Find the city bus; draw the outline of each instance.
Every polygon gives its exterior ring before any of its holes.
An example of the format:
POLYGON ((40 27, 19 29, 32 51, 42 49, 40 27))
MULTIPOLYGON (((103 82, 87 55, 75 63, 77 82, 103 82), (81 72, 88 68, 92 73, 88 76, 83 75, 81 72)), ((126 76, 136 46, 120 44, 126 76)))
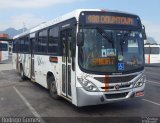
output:
POLYGON ((1 63, 8 60, 9 58, 9 43, 5 41, 0 41, 0 63, 1 63))
POLYGON ((145 63, 148 64, 160 63, 160 45, 156 44, 146 44, 145 46, 144 44, 145 50, 145 63))
POLYGON ((67 14, 35 27, 21 34, 14 37, 13 48, 13 66, 20 74, 22 80, 28 78, 44 87, 48 89, 52 98, 57 99, 64 98, 69 101, 74 105, 78 107, 85 106, 103 104, 130 99, 136 97, 140 97, 144 96, 144 91, 146 78, 144 72, 144 66, 145 62, 144 57, 144 39, 146 38, 144 26, 141 23, 140 19, 137 15, 115 11, 108 11, 97 9, 78 9, 67 14))

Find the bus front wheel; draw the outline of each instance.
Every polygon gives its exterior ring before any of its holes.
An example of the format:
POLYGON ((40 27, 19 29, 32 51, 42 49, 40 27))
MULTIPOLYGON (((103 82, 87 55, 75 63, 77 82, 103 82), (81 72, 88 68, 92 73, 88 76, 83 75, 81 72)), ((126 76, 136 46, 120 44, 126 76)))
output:
POLYGON ((57 100, 60 99, 60 98, 57 93, 56 81, 55 81, 54 77, 51 77, 48 79, 49 83, 49 91, 52 98, 57 100))

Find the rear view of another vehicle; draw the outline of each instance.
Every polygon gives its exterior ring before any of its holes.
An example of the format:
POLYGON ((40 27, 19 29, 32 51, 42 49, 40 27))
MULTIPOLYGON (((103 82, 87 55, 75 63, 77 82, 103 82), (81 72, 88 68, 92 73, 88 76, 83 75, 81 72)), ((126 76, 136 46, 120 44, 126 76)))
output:
POLYGON ((8 42, 2 41, 0 41, 0 62, 4 62, 8 60, 9 56, 8 47, 8 42))
POLYGON ((151 64, 160 63, 160 45, 145 45, 145 63, 147 64, 151 64))

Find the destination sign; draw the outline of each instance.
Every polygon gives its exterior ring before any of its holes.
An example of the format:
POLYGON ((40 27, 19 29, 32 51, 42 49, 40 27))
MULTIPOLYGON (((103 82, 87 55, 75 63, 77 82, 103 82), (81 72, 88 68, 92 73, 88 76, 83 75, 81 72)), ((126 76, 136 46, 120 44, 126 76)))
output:
POLYGON ((92 65, 114 65, 115 63, 115 58, 114 57, 112 58, 96 58, 92 59, 92 65))
POLYGON ((124 25, 137 26, 137 19, 135 18, 130 17, 118 16, 101 15, 86 15, 86 23, 89 24, 111 24, 120 25, 124 25))

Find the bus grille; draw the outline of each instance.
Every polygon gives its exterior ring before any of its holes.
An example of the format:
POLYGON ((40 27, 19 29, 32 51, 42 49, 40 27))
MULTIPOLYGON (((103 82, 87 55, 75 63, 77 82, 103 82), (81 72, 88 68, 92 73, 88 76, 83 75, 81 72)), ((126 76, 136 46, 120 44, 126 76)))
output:
POLYGON ((111 94, 105 94, 106 98, 108 99, 112 99, 123 98, 127 96, 128 94, 128 92, 123 92, 125 93, 121 93, 111 94))
MULTIPOLYGON (((132 85, 130 84, 126 84, 128 85, 120 85, 119 88, 120 89, 128 88, 132 85)), ((115 86, 110 86, 108 87, 101 87, 101 89, 114 89, 115 86)))
MULTIPOLYGON (((109 83, 115 83, 124 82, 128 82, 135 78, 137 76, 135 75, 129 75, 131 76, 127 76, 115 77, 109 77, 108 80, 109 78, 109 83)), ((105 83, 105 77, 95 77, 93 78, 103 83, 105 83)))

